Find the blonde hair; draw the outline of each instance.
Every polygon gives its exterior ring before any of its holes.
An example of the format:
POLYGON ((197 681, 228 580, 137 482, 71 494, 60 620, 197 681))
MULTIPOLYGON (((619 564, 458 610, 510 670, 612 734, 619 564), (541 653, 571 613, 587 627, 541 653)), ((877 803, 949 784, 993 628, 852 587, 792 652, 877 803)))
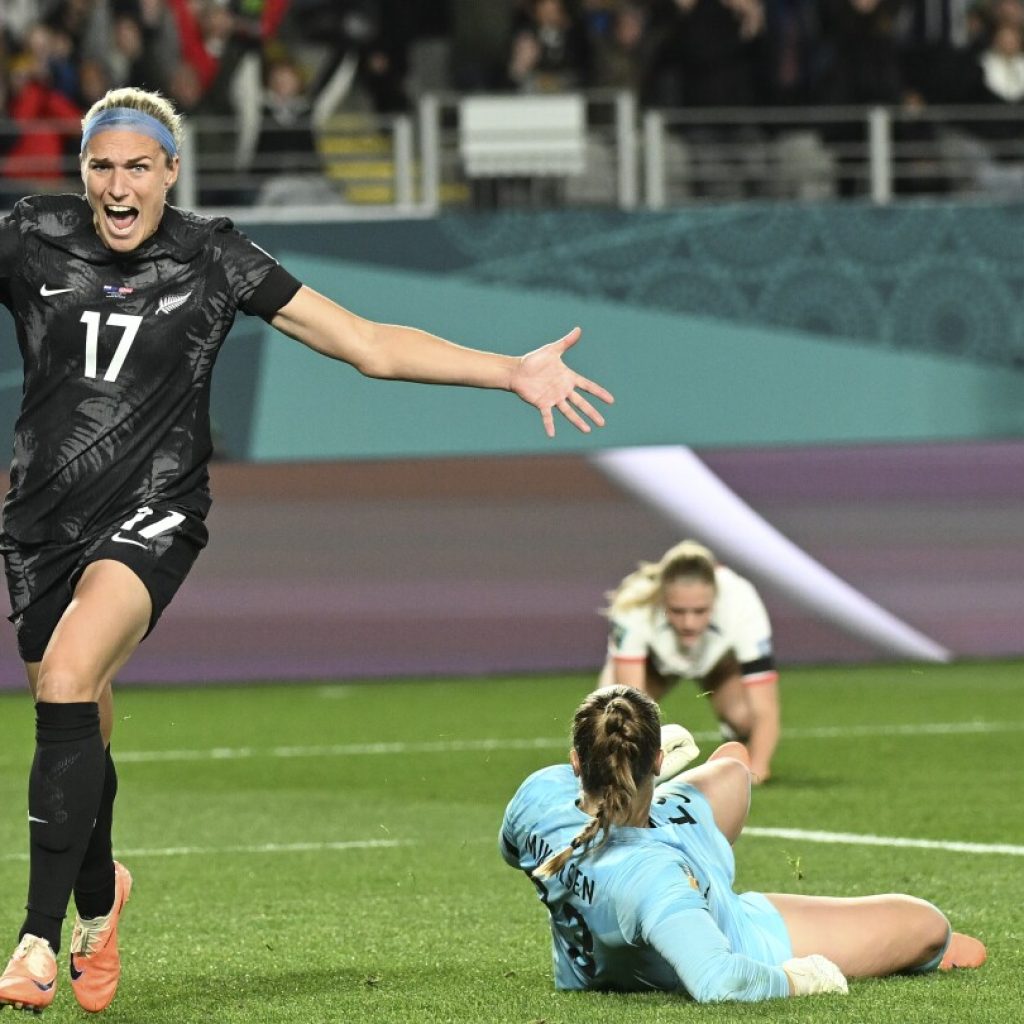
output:
MULTIPOLYGON (((117 108, 125 108, 135 110, 154 118, 167 128, 174 140, 176 147, 180 150, 184 137, 183 118, 175 109, 171 101, 158 92, 145 90, 134 87, 125 87, 110 90, 90 107, 82 119, 82 128, 84 132, 93 119, 108 109, 117 108)), ((175 155, 164 149, 169 161, 175 155)))
POLYGON ((585 794, 596 802, 596 811, 591 820, 563 851, 552 856, 534 870, 533 874, 541 878, 555 875, 577 852, 582 856, 600 849, 608 840, 610 825, 626 823, 631 816, 639 785, 653 774, 661 740, 659 709, 657 703, 640 691, 626 686, 610 686, 594 691, 579 706, 574 717, 572 736, 573 747, 579 759, 581 785, 585 794), (604 832, 598 845, 593 845, 598 834, 604 832))
POLYGON ((637 569, 625 577, 615 589, 605 594, 608 604, 602 612, 608 617, 640 607, 653 606, 661 599, 666 587, 672 583, 681 580, 693 580, 704 582, 717 591, 716 559, 709 549, 692 539, 686 539, 672 547, 656 562, 640 562, 637 569))

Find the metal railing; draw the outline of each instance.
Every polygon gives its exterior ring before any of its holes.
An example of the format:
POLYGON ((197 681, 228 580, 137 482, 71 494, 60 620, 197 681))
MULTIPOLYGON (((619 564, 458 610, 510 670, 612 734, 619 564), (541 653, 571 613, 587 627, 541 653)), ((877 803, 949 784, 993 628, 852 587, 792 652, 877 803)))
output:
MULTIPOLYGON (((1019 107, 831 108, 771 108, 640 111, 631 92, 584 93, 583 163, 570 174, 546 165, 524 175, 521 153, 509 172, 469 173, 463 143, 462 96, 448 93, 423 96, 412 116, 339 115, 308 131, 309 144, 290 150, 285 144, 296 128, 282 129, 276 145, 248 152, 233 118, 190 118, 174 203, 203 210, 243 209, 264 219, 430 216, 449 208, 588 206, 661 209, 706 202, 757 199, 818 200, 859 196, 882 205, 901 195, 1024 197, 1024 109, 1019 107)), ((31 192, 81 191, 77 154, 78 123, 46 120, 20 125, 0 119, 0 209, 31 192), (59 142, 57 154, 19 153, 17 146, 25 131, 59 142)), ((526 122, 519 133, 528 147, 530 126, 526 122)))
POLYGON ((654 209, 707 199, 778 198, 811 200, 860 196, 882 205, 899 195, 1024 195, 1024 108, 971 107, 884 108, 880 107, 722 109, 711 111, 647 111, 643 127, 646 206, 654 209))

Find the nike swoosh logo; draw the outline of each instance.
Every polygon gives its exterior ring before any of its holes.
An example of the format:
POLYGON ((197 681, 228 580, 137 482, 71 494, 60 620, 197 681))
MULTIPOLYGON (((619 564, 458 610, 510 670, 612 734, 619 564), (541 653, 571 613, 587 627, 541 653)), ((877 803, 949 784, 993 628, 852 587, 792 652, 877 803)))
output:
POLYGON ((40 296, 47 297, 69 292, 74 291, 74 288, 50 288, 45 284, 43 284, 40 289, 40 296))
POLYGON ((112 536, 112 541, 120 543, 130 544, 144 548, 148 548, 147 544, 142 542, 131 539, 132 538, 122 537, 119 533, 112 536))
POLYGON ((42 983, 34 979, 32 979, 37 988, 42 992, 46 992, 52 989, 55 983, 55 980, 48 983, 42 983))
POLYGON ((29 823, 34 822, 45 824, 49 823, 47 820, 39 818, 29 814, 28 819, 29 823))
POLYGON ((77 982, 82 977, 85 972, 79 969, 75 966, 74 955, 73 953, 69 961, 69 970, 72 981, 77 982))

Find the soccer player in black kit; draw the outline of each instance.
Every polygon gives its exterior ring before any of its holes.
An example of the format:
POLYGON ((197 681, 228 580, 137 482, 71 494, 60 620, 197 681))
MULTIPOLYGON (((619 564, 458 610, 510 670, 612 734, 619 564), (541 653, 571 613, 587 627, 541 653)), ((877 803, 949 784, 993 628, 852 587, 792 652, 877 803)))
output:
POLYGON ((207 540, 210 377, 217 353, 238 312, 260 316, 288 336, 371 377, 509 390, 540 411, 546 433, 554 434, 554 409, 585 433, 604 420, 583 393, 611 402, 608 391, 568 369, 561 356, 580 337, 578 329, 519 358, 458 346, 417 329, 366 321, 305 286, 222 218, 205 218, 166 205, 166 194, 179 174, 180 118, 163 96, 131 88, 108 92, 83 118, 81 169, 86 195, 28 197, 0 222, 0 298, 13 315, 24 364, 24 389, 0 537, 19 648, 36 704, 36 749, 29 776, 30 863, 27 914, 16 949, 0 980, 0 1004, 40 1012, 54 1000, 62 922, 73 893, 77 912, 70 952, 71 987, 80 1005, 93 1013, 111 1004, 120 977, 117 922, 131 891, 132 877, 112 856, 111 825, 117 779, 109 745, 113 720, 111 683, 168 604, 207 540))

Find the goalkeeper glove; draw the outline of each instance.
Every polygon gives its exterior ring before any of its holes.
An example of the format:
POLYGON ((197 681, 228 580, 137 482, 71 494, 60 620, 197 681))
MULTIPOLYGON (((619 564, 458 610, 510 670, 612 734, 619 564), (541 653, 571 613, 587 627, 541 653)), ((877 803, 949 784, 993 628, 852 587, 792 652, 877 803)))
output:
POLYGON ((797 996, 827 993, 835 993, 848 994, 847 980, 837 965, 822 955, 816 954, 798 958, 792 958, 781 964, 789 979, 792 994, 797 996))
POLYGON ((674 777, 683 771, 700 753, 699 748, 688 730, 677 724, 668 724, 661 727, 661 749, 664 755, 661 770, 656 779, 656 784, 660 784, 674 777))

